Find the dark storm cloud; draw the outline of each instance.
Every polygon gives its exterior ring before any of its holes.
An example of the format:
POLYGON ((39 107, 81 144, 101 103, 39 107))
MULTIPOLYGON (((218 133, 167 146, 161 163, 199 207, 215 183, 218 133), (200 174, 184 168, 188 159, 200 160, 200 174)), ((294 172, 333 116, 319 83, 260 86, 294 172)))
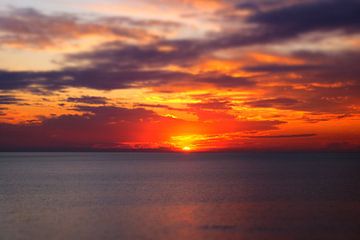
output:
POLYGON ((104 97, 92 96, 82 96, 80 97, 70 97, 65 100, 68 102, 78 103, 95 104, 106 104, 108 100, 108 99, 104 97))

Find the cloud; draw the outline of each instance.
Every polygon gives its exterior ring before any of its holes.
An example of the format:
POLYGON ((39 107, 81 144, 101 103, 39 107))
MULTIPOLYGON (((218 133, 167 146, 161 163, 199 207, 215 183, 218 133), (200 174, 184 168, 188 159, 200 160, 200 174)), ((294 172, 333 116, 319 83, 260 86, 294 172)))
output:
POLYGON ((319 1, 302 2, 280 8, 276 8, 265 12, 258 12, 247 19, 249 22, 264 25, 265 27, 269 27, 276 33, 278 38, 285 37, 292 37, 301 34, 313 31, 330 31, 339 29, 349 32, 360 32, 360 17, 358 13, 360 10, 360 2, 356 0, 345 0, 341 1, 337 0, 321 0, 319 1))
POLYGON ((336 82, 355 81, 359 84, 359 79, 360 69, 358 68, 356 63, 360 60, 360 51, 354 49, 353 51, 344 51, 337 53, 329 53, 312 51, 298 51, 292 54, 296 57, 308 63, 307 67, 308 66, 312 66, 311 71, 307 71, 310 69, 298 69, 295 73, 301 73, 303 77, 302 81, 315 82, 336 82), (317 63, 318 68, 315 69, 317 63))
POLYGON ((341 31, 341 34, 351 34, 360 32, 360 18, 358 13, 360 10, 360 3, 356 0, 346 0, 342 1, 336 0, 320 0, 318 1, 290 1, 284 1, 258 2, 254 3, 246 2, 239 3, 237 8, 233 8, 229 9, 230 13, 227 11, 223 11, 224 19, 228 18, 226 26, 230 24, 235 27, 229 29, 226 28, 212 41, 208 44, 219 48, 226 48, 237 47, 261 44, 277 43, 293 39, 305 34, 317 32, 328 32, 341 31), (236 10, 250 9, 253 11, 250 15, 246 17, 236 15, 236 10), (234 22, 238 21, 238 27, 234 22))
POLYGON ((161 67, 165 65, 175 64, 180 65, 190 65, 209 50, 201 46, 200 42, 191 40, 162 40, 151 44, 143 45, 125 44, 122 42, 117 41, 104 44, 95 50, 79 53, 72 54, 68 55, 66 61, 75 62, 73 63, 84 62, 92 66, 100 66, 99 65, 110 68, 122 69, 150 67, 161 67))
POLYGON ((91 96, 82 96, 80 97, 70 97, 65 100, 68 102, 78 103, 95 104, 106 104, 108 100, 109 99, 105 97, 91 96))
POLYGON ((198 82, 202 82, 214 84, 215 86, 230 87, 236 88, 237 87, 249 87, 254 86, 256 85, 255 81, 251 80, 250 78, 242 77, 237 77, 224 74, 220 74, 213 72, 214 73, 209 72, 211 73, 205 73, 196 77, 196 81, 198 82))
POLYGON ((267 135, 253 136, 249 136, 249 138, 271 138, 269 139, 274 138, 298 138, 313 137, 317 135, 317 134, 310 133, 308 134, 292 134, 276 135, 267 135))
MULTIPOLYGON (((329 95, 325 89, 319 89, 315 91, 310 91, 306 97, 307 91, 301 93, 293 89, 293 95, 299 95, 297 99, 282 97, 284 98, 269 98, 247 101, 243 103, 249 107, 256 108, 273 108, 286 110, 303 111, 309 112, 320 113, 347 114, 359 112, 351 108, 355 103, 359 102, 359 98, 357 97, 346 96, 346 93, 342 93, 342 90, 337 88, 333 90, 335 94, 334 96, 329 95), (302 96, 303 93, 306 96, 302 96)), ((359 89, 355 90, 358 91, 359 89)))
POLYGON ((353 117, 353 115, 348 113, 346 114, 333 114, 322 116, 324 115, 314 113, 312 114, 306 114, 303 116, 303 120, 310 123, 315 123, 327 121, 336 120, 341 120, 341 119, 353 117))
MULTIPOLYGON (((3 11, 0 20, 0 30, 1 34, 0 43, 24 46, 42 47, 51 46, 88 36, 105 36, 117 38, 123 40, 137 40, 141 41, 145 39, 163 42, 165 44, 182 44, 181 52, 187 53, 191 50, 195 57, 200 49, 215 50, 225 48, 275 42, 295 38, 305 33, 341 30, 345 34, 357 33, 360 29, 359 17, 357 13, 360 9, 360 3, 356 0, 348 0, 342 1, 334 0, 322 1, 295 1, 287 2, 283 1, 259 2, 236 1, 232 3, 233 7, 226 10, 226 14, 234 15, 235 19, 231 19, 233 27, 231 31, 226 29, 203 40, 198 39, 170 41, 165 41, 164 36, 158 33, 167 29, 179 29, 183 24, 174 21, 144 20, 134 19, 127 17, 93 17, 83 18, 73 14, 45 14, 30 8, 14 8, 9 11, 3 11), (245 17, 241 16, 236 19, 236 12, 240 9, 253 9, 251 16, 245 17), (39 26, 34 29, 28 26, 39 26), (155 28, 159 31, 151 31, 155 28)), ((137 52, 138 56, 143 55, 156 57, 156 53, 149 49, 145 49, 137 52)), ((221 5, 219 1, 211 1, 221 5)), ((127 52, 126 48, 121 51, 127 52)))
POLYGON ((118 107, 104 106, 99 107, 91 106, 80 106, 74 107, 82 114, 78 115, 65 115, 42 118, 40 122, 35 122, 14 124, 0 123, 0 150, 4 151, 7 150, 75 150, 83 149, 132 148, 135 146, 145 146, 153 148, 164 147, 170 147, 169 140, 174 136, 193 134, 222 134, 228 132, 248 131, 255 132, 276 129, 278 125, 285 123, 280 121, 267 121, 239 120, 235 118, 212 122, 190 121, 161 116, 152 111, 140 108, 131 109, 118 107), (219 129, 219 123, 223 126, 219 129))
POLYGON ((203 101, 198 103, 194 103, 188 104, 188 107, 193 108, 205 109, 218 110, 226 110, 230 109, 232 105, 229 101, 225 100, 211 100, 207 101, 203 101))
POLYGON ((360 103, 360 84, 359 77, 360 71, 356 64, 360 59, 360 55, 358 51, 346 51, 334 53, 299 51, 289 55, 303 64, 273 64, 253 63, 243 67, 242 70, 258 74, 253 80, 257 82, 257 87, 263 89, 264 93, 260 99, 248 99, 245 104, 252 107, 272 107, 280 109, 284 109, 317 112, 326 112, 342 114, 356 112, 356 110, 353 106, 360 103), (271 83, 273 86, 261 86, 261 82, 271 83))
POLYGON ((272 98, 270 99, 263 99, 252 101, 244 102, 246 103, 244 104, 252 107, 267 108, 267 107, 276 108, 286 107, 293 106, 298 103, 298 100, 289 98, 272 98))
POLYGON ((171 110, 182 111, 186 111, 186 109, 182 108, 177 108, 171 107, 167 105, 161 104, 150 104, 142 103, 138 103, 134 105, 134 107, 147 108, 161 108, 171 110))
POLYGON ((202 84, 206 83, 221 87, 250 87, 256 84, 249 79, 241 77, 236 77, 220 74, 194 74, 178 71, 159 70, 125 69, 113 70, 104 68, 100 65, 93 68, 80 68, 76 69, 70 68, 57 71, 31 72, 22 72, 0 71, 0 90, 6 90, 27 89, 33 91, 38 91, 39 89, 48 90, 59 90, 71 87, 82 87, 100 90, 109 90, 130 88, 153 87, 164 85, 171 83, 188 82, 188 84, 202 84))
POLYGON ((75 68, 66 68, 56 71, 33 72, 27 71, 0 71, 0 89, 4 91, 21 90, 27 90, 35 93, 56 91, 68 88, 85 88, 101 90, 108 90, 145 87, 159 89, 170 84, 179 85, 189 88, 204 85, 208 85, 230 89, 245 89, 249 90, 262 89, 264 93, 257 99, 245 99, 245 104, 252 107, 268 107, 297 110, 345 113, 352 111, 351 106, 359 102, 360 84, 358 77, 360 73, 356 63, 360 61, 360 54, 356 52, 346 52, 334 54, 327 54, 320 52, 296 52, 292 55, 305 64, 256 64, 242 66, 241 70, 251 73, 262 73, 251 77, 239 77, 216 72, 205 72, 193 73, 171 70, 165 70, 158 66, 171 62, 171 58, 176 56, 157 57, 153 59, 151 65, 146 64, 150 59, 145 58, 141 60, 142 53, 134 58, 133 63, 138 65, 128 68, 123 65, 118 66, 122 58, 117 59, 118 55, 111 56, 111 51, 105 50, 103 65, 90 57, 88 66, 75 68), (273 86, 262 86, 263 82, 273 83, 273 86))
MULTIPOLYGON (((10 95, 0 95, 0 105, 4 105, 17 104, 22 101, 23 101, 23 100, 14 96, 10 95)), ((1 107, 0 109, 1 111, 1 107)))
POLYGON ((168 21, 151 20, 137 20, 125 17, 101 17, 83 18, 73 14, 64 13, 54 14, 45 14, 34 9, 30 8, 13 8, 9 10, 0 12, 0 45, 7 45, 19 47, 29 47, 38 49, 48 47, 58 47, 66 43, 86 37, 94 36, 101 37, 107 36, 126 41, 131 40, 146 41, 158 39, 157 33, 171 29, 176 29, 180 27, 180 23, 168 21), (154 28, 159 31, 150 31, 154 28))
POLYGON ((267 64, 263 65, 260 65, 244 67, 243 69, 246 71, 251 72, 266 72, 275 73, 292 72, 309 71, 313 71, 322 70, 325 66, 320 65, 316 65, 300 64, 295 65, 275 64, 267 64))
POLYGON ((117 144, 121 145, 121 141, 133 140, 137 138, 141 129, 141 122, 146 121, 156 116, 153 112, 142 109, 130 109, 110 107, 94 108, 82 106, 77 109, 84 111, 84 115, 64 115, 56 117, 43 119, 40 123, 20 124, 0 124, 0 130, 2 133, 0 137, 0 144, 2 149, 19 149, 23 148, 36 149, 69 149, 86 148, 90 149, 99 144, 103 146, 113 146, 117 144))
POLYGON ((150 86, 159 84, 163 82, 174 81, 181 79, 190 75, 179 72, 156 70, 126 70, 112 71, 105 69, 80 68, 78 69, 64 69, 60 71, 30 72, 20 72, 0 71, 0 90, 31 89, 58 90, 70 87, 83 87, 101 90, 109 90, 127 88, 143 86, 150 86))

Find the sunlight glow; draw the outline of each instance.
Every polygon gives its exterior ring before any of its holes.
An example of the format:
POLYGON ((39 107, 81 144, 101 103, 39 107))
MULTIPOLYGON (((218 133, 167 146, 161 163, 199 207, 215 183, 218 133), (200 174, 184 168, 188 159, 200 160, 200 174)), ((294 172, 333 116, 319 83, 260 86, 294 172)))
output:
POLYGON ((181 149, 184 151, 191 151, 191 148, 189 146, 185 146, 181 149))

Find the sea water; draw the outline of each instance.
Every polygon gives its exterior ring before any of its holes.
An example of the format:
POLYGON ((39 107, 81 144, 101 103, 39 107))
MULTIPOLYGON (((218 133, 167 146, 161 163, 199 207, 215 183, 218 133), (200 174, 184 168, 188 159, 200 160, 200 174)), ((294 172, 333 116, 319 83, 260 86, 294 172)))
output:
POLYGON ((262 239, 337 239, 341 240, 360 239, 360 154, 332 153, 0 153, 0 239, 15 240, 19 239, 42 240, 62 239, 67 240, 90 239, 154 239, 158 240, 185 239, 220 239, 262 239))

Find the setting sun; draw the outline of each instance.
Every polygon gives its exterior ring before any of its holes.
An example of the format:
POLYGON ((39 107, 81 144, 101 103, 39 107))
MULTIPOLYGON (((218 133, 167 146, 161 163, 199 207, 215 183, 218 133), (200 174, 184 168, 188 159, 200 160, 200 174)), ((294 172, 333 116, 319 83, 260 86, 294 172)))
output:
POLYGON ((191 151, 191 147, 187 146, 185 146, 181 149, 184 151, 191 151))

